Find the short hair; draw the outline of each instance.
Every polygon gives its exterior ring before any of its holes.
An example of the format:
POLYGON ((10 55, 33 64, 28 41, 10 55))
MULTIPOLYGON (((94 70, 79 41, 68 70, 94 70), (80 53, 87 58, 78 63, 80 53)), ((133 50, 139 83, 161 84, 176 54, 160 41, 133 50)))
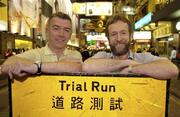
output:
POLYGON ((59 12, 52 14, 49 18, 47 22, 47 26, 48 26, 52 18, 57 17, 62 19, 69 20, 72 24, 72 21, 69 15, 62 12, 59 12))
POLYGON ((176 47, 174 46, 171 47, 175 50, 176 50, 176 47))
POLYGON ((133 33, 132 32, 132 28, 131 23, 128 19, 123 16, 119 14, 114 14, 116 15, 112 15, 111 18, 110 16, 106 23, 105 29, 105 33, 109 40, 109 33, 108 29, 109 25, 110 25, 119 21, 121 21, 125 23, 127 23, 129 30, 129 34, 133 33))

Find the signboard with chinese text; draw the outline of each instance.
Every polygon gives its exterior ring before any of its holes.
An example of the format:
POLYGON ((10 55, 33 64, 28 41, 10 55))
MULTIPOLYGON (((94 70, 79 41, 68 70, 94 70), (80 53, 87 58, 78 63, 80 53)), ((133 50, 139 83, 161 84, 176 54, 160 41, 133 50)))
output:
POLYGON ((21 82, 15 80, 12 84, 12 109, 13 117, 18 117, 16 116, 25 117, 165 117, 166 95, 166 80, 158 80, 150 78, 134 77, 119 77, 85 76, 38 76, 36 77, 28 77, 25 81, 21 82))
POLYGON ((134 31, 133 35, 133 39, 136 40, 140 40, 141 39, 146 40, 150 40, 151 38, 151 31, 134 31))

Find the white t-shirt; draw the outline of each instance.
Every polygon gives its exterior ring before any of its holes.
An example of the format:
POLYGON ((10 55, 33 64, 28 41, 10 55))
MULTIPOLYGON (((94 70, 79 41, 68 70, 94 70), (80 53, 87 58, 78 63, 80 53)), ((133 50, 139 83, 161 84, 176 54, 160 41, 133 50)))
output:
POLYGON ((177 52, 176 50, 172 50, 170 56, 170 60, 171 60, 176 58, 177 52))

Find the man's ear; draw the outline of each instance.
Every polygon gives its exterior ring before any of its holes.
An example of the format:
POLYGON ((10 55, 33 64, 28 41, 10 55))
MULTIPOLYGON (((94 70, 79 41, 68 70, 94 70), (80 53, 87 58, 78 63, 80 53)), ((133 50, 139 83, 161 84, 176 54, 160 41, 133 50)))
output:
POLYGON ((45 22, 45 28, 46 34, 48 32, 49 28, 49 23, 47 19, 45 22))

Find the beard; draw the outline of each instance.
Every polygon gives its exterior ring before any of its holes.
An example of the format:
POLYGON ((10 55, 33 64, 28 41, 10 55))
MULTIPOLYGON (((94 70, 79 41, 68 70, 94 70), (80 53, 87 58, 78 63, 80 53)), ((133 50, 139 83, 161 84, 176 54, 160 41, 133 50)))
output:
POLYGON ((121 56, 127 54, 129 52, 130 44, 131 43, 120 43, 118 44, 110 44, 111 52, 112 50, 113 55, 117 56, 121 56))

